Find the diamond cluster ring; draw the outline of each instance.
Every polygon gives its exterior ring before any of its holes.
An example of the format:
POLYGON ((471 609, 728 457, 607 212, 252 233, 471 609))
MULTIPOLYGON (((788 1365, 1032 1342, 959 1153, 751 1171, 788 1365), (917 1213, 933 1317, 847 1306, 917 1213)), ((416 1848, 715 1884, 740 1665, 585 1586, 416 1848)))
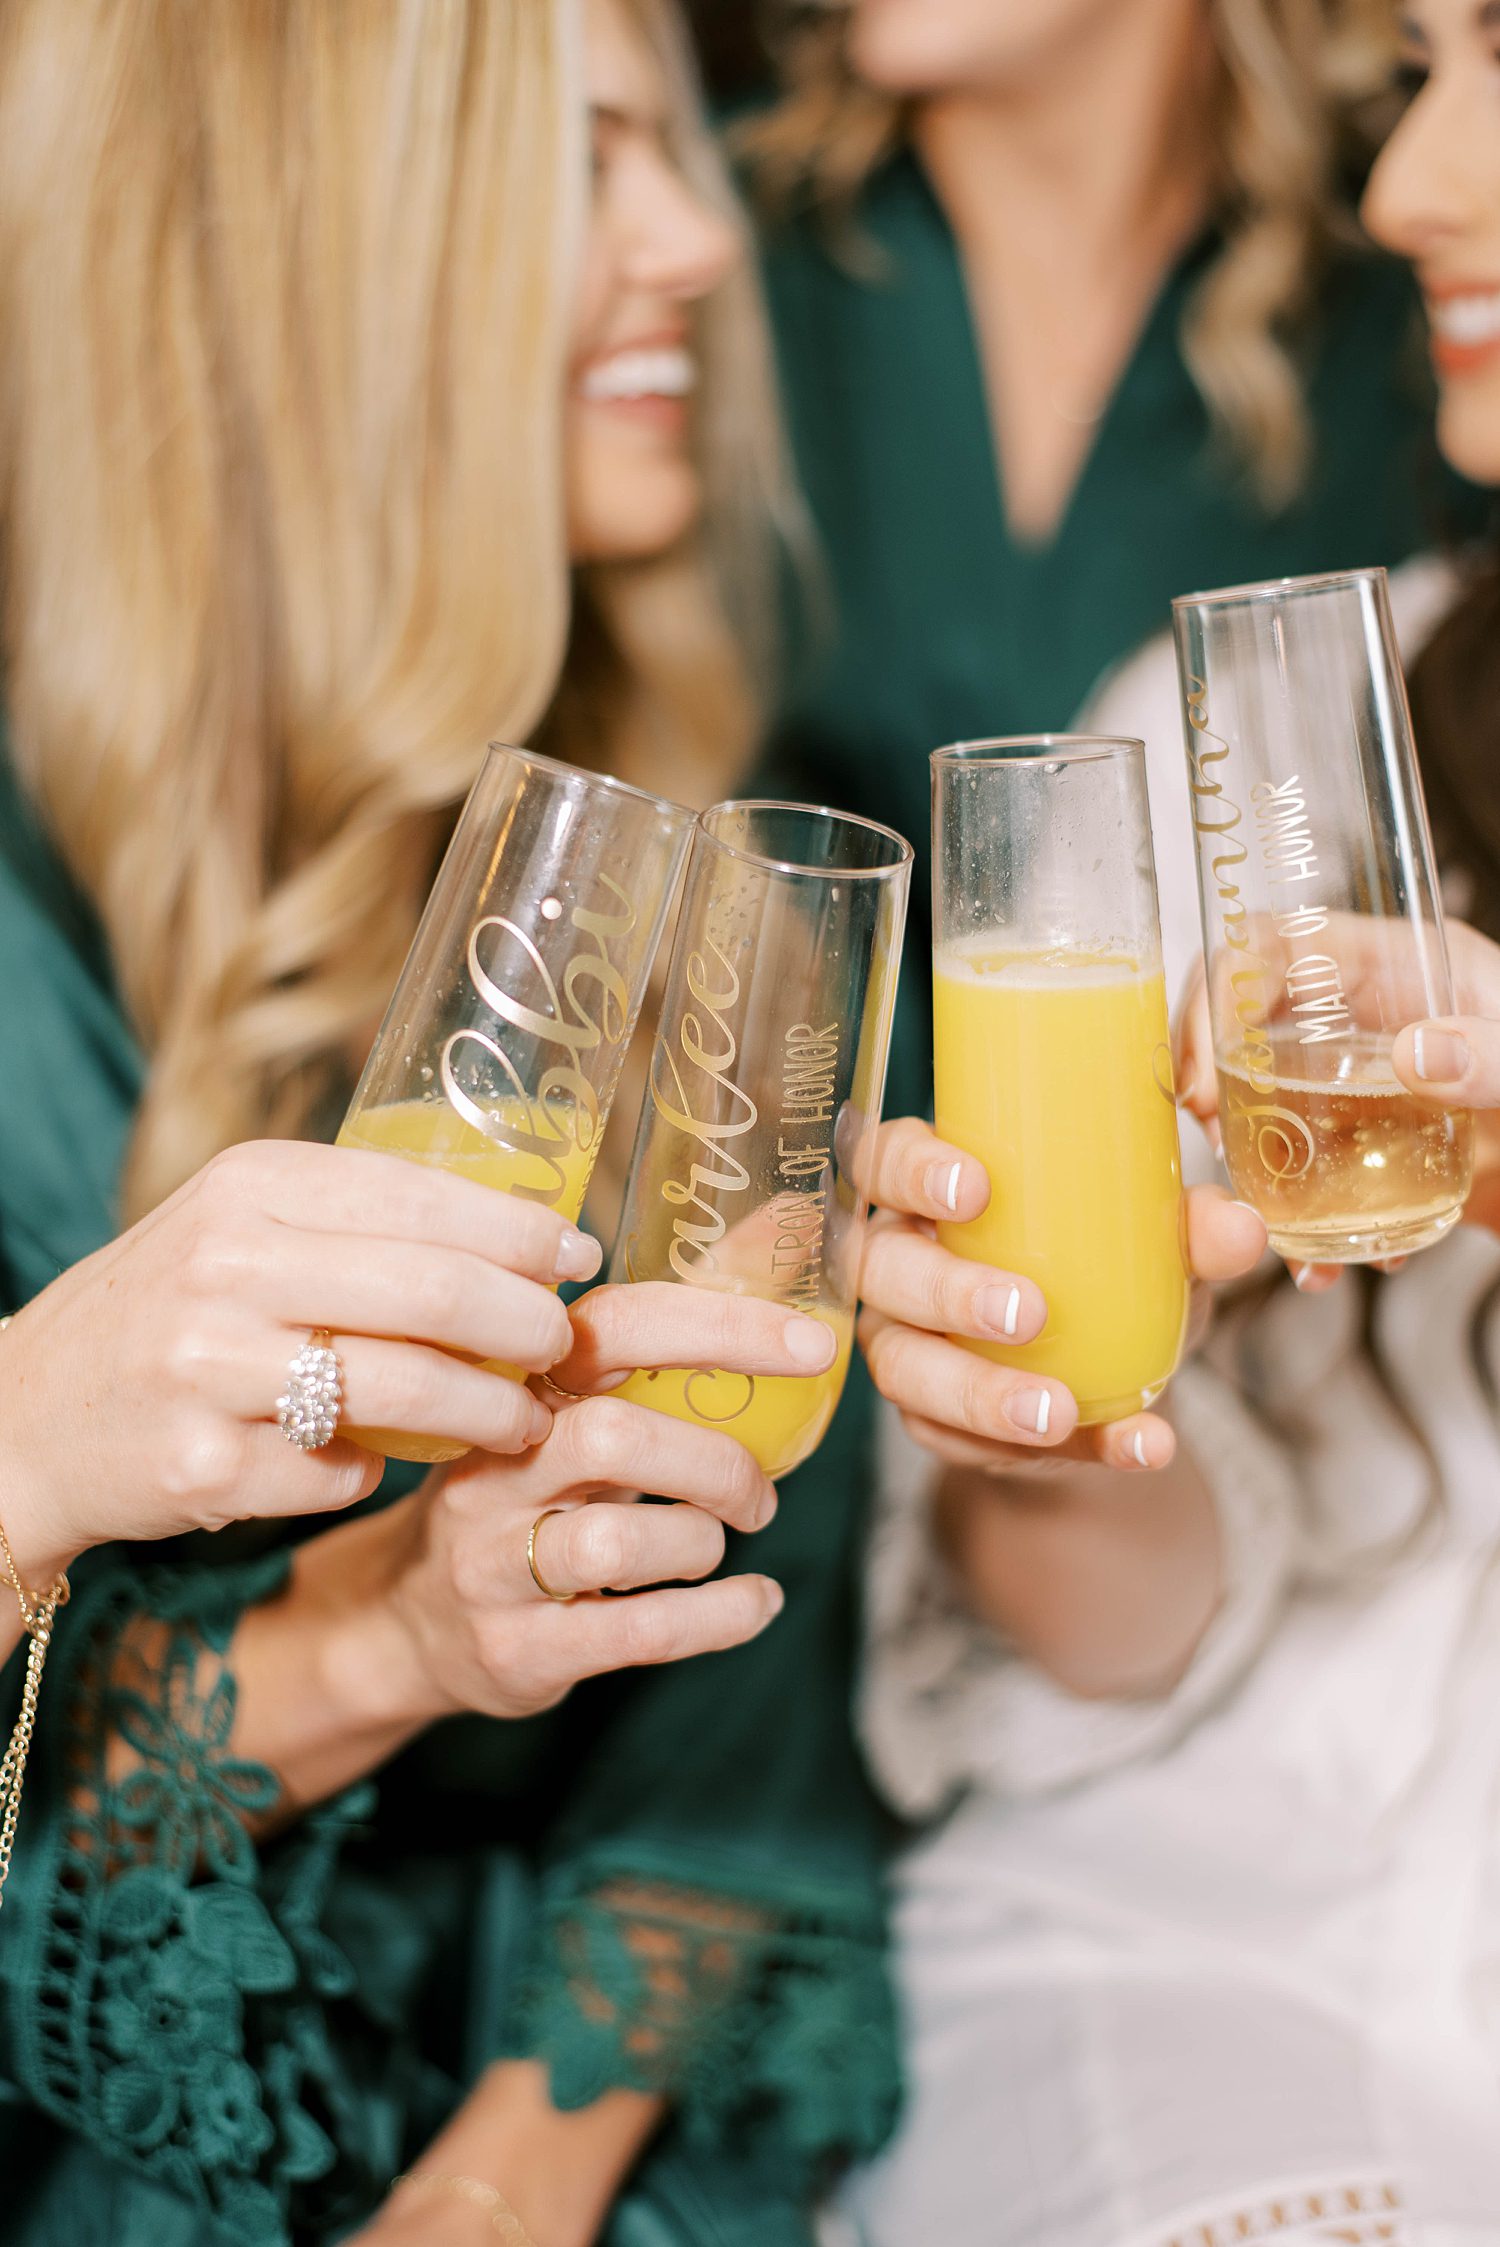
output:
POLYGON ((315 1330, 293 1359, 288 1370, 286 1392, 276 1400, 277 1424, 287 1440, 308 1453, 325 1447, 335 1435, 343 1399, 342 1365, 326 1330, 315 1330))

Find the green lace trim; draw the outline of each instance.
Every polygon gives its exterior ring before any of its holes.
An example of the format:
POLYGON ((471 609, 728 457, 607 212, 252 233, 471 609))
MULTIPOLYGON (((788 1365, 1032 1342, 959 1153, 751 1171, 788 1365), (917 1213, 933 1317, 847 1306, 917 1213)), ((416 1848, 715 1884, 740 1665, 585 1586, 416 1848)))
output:
POLYGON ((514 2050, 546 2061, 557 2106, 578 2109, 620 2084, 668 2098, 690 2143, 762 2148, 768 2139, 809 2162, 870 2156, 888 2139, 899 2106, 898 2035, 879 1919, 815 1898, 789 1909, 784 1891, 759 1903, 737 1881, 733 1894, 644 1875, 638 1861, 595 1859, 555 1877, 543 1902, 514 2050))
POLYGON ((286 1573, 279 1555, 248 1570, 155 1572, 147 1579, 112 1579, 71 1618, 72 1661, 58 1683, 67 1698, 49 1744, 53 1851, 16 2016, 21 2072, 36 2103, 70 2129, 176 2192, 249 2247, 269 2247, 290 2237, 294 2198, 301 2228, 339 2161, 331 2118, 342 2104, 324 2008, 351 1988, 350 1967, 319 1924, 342 1840, 369 1810, 371 1790, 355 1790, 261 1853, 246 1829, 278 1799, 274 1774, 229 1754, 236 1693, 226 1654, 241 1609, 273 1594, 286 1573))

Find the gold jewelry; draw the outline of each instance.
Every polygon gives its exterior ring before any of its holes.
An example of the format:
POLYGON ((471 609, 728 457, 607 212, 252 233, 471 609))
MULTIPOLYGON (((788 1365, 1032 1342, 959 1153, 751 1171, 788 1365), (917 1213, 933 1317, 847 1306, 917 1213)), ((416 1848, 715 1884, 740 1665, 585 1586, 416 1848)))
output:
POLYGON ((549 1586, 538 1569, 535 1550, 538 1532, 543 1523, 554 1514, 562 1514, 570 1509, 554 1507, 546 1510, 538 1516, 533 1523, 528 1537, 526 1554, 528 1569, 537 1588, 546 1598, 559 1604, 568 1604, 577 1598, 577 1593, 562 1593, 549 1586))
MULTIPOLYGON (((8 1875, 19 1813, 25 1769, 35 1725, 41 1679, 56 1611, 69 1602, 70 1586, 66 1573, 61 1574, 43 1596, 30 1593, 20 1577, 4 1526, 0 1523, 0 1546, 6 1573, 18 1599, 23 1627, 30 1640, 21 1708, 0 1766, 0 1902, 8 1875)), ((11 1317, 0 1318, 0 1333, 11 1324, 11 1317)))
POLYGON ((569 1402, 585 1400, 595 1392, 576 1392, 568 1390, 552 1378, 548 1372, 542 1371, 539 1377, 546 1387, 559 1397, 569 1402))
POLYGON ((492 2227, 498 2235, 512 2242, 512 2247, 536 2247, 532 2237, 502 2194, 494 2186, 465 2175, 440 2173, 421 2169, 397 2176, 393 2181, 393 2189, 409 2186, 424 2187, 465 2201, 488 2212, 492 2227))

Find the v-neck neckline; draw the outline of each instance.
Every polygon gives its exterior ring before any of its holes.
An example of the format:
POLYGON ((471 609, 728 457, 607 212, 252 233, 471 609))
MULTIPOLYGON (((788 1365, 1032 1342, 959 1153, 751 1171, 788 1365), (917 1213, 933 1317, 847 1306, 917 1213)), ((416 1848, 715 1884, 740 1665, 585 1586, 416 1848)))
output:
POLYGON ((1057 522, 1047 537, 1031 539, 1016 532, 1008 508, 1005 475, 991 409, 983 350, 960 245, 924 166, 914 149, 906 148, 893 164, 906 174, 923 223, 936 243, 942 284, 952 301, 952 329, 963 341, 954 355, 955 407, 969 421, 969 458, 985 464, 988 479, 983 486, 999 547, 1010 568, 1037 578, 1051 573, 1077 540, 1079 519, 1089 516, 1094 488, 1116 450, 1118 438, 1137 408, 1149 400, 1164 371, 1170 379, 1185 372, 1175 339, 1187 290, 1219 243, 1216 230, 1205 226, 1168 270, 1141 323, 1123 370, 1096 422, 1057 522))

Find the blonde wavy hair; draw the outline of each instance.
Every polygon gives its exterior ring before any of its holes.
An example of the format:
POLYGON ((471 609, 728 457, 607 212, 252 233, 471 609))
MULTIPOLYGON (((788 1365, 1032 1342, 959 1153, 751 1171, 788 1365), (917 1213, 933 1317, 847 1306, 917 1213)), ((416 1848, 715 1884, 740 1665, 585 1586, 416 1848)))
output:
MULTIPOLYGON (((400 963, 447 832, 488 739, 530 737, 678 796, 720 794, 751 740, 753 716, 734 618, 765 608, 767 570, 758 539, 778 477, 763 339, 748 281, 728 286, 703 313, 701 449, 713 531, 648 564, 570 572, 564 522, 563 415, 572 283, 588 184, 576 0, 7 0, 0 10, 0 528, 7 710, 15 769, 102 923, 122 997, 151 1062, 122 1190, 127 1217, 154 1205, 220 1147, 254 1133, 295 1134, 320 1124, 349 1085, 400 963)), ((630 0, 669 74, 676 153, 699 190, 732 211, 666 0, 630 0)))
MULTIPOLYGON (((1214 203, 1225 245, 1197 285, 1184 317, 1183 346, 1191 373, 1223 438, 1249 471, 1263 504, 1274 512, 1296 497, 1310 466, 1311 437, 1297 348, 1299 324, 1313 303, 1319 270, 1330 246, 1354 227, 1340 177, 1359 137, 1358 120, 1388 74, 1389 32, 1370 0, 1204 0, 1213 38, 1214 68, 1206 136, 1215 156, 1214 203)), ((850 218, 864 181, 904 139, 909 114, 902 102, 859 81, 848 60, 849 0, 773 0, 773 38, 786 88, 781 102, 745 130, 742 145, 773 208, 808 202, 822 206, 837 226, 850 218)))

